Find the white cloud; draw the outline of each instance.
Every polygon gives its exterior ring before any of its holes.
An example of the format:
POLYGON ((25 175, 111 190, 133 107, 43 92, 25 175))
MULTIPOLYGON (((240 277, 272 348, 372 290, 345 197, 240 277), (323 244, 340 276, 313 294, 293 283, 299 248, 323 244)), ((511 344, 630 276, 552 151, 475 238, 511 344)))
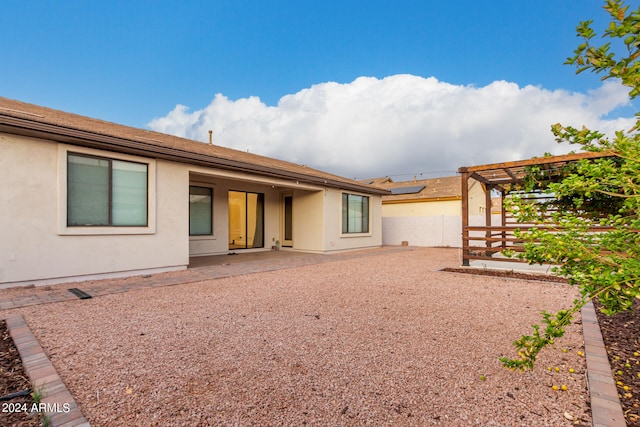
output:
POLYGON ((585 94, 559 90, 551 91, 532 86, 520 87, 514 83, 498 81, 484 87, 461 86, 412 75, 395 75, 382 79, 361 77, 348 84, 322 83, 281 98, 277 106, 267 106, 256 97, 243 98, 233 101, 218 93, 205 109, 190 112, 184 105, 178 105, 164 117, 153 120, 148 126, 155 130, 207 142, 209 129, 213 130, 215 144, 290 161, 352 178, 407 175, 395 179, 400 180, 422 172, 438 175, 453 174, 459 167, 530 158, 544 153, 563 154, 577 147, 556 143, 549 129, 553 122, 607 131, 631 128, 632 119, 605 119, 606 115, 616 108, 628 104, 627 91, 617 83, 605 83, 598 89, 585 94))

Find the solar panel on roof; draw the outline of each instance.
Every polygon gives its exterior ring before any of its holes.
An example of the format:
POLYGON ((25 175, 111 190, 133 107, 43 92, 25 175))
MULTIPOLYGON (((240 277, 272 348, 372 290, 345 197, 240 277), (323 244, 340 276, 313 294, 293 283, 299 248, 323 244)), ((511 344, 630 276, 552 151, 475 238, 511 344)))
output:
POLYGON ((391 188, 390 190, 392 195, 409 194, 413 194, 418 193, 424 189, 426 187, 423 185, 419 186, 413 186, 405 187, 391 188))

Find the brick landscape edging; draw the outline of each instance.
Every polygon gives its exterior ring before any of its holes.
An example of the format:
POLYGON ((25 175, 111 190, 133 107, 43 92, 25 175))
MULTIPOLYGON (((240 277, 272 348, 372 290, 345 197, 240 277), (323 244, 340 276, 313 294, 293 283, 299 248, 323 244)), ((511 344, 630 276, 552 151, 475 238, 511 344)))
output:
POLYGON ((626 423, 611 370, 610 364, 598 322, 593 304, 590 302, 581 309, 587 368, 587 377, 591 406, 593 427, 626 427, 626 423))
POLYGON ((21 315, 13 315, 6 319, 7 328, 20 354, 24 368, 35 391, 42 393, 41 403, 45 404, 44 413, 48 416, 51 427, 90 427, 89 423, 80 410, 75 400, 64 384, 42 348, 30 330, 24 319, 21 315))

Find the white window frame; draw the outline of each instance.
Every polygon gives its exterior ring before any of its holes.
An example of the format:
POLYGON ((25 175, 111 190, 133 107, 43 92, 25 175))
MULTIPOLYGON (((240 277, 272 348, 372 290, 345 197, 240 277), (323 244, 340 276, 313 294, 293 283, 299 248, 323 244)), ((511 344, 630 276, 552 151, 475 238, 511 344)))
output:
POLYGON ((339 204, 340 208, 340 237, 353 237, 372 236, 372 225, 371 221, 372 211, 372 198, 370 195, 357 193, 353 192, 343 191, 340 194, 339 204), (367 208, 368 208, 367 217, 368 227, 368 231, 364 232, 343 232, 343 195, 350 195, 362 197, 368 199, 367 208))
MULTIPOLYGON (((210 183, 205 183, 192 181, 189 183, 189 187, 196 187, 207 188, 211 189, 212 200, 211 201, 211 224, 212 230, 211 234, 198 234, 194 235, 190 234, 190 223, 189 226, 189 240, 208 240, 215 239, 215 199, 216 193, 215 186, 210 183)), ((189 222, 190 220, 190 206, 189 208, 189 222)), ((189 191, 189 197, 190 195, 190 189, 189 191)))
POLYGON ((58 144, 58 235, 129 235, 156 234, 156 161, 152 159, 100 150, 63 144, 58 144), (107 158, 117 160, 147 164, 147 226, 128 226, 124 227, 114 226, 91 226, 81 227, 67 225, 67 159, 69 153, 107 158))

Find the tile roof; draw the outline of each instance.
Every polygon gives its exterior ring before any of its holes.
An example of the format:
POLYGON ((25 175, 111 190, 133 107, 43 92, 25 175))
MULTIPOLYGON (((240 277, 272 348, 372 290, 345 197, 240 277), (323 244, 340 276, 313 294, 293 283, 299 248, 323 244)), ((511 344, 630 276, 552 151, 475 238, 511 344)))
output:
POLYGON ((294 180, 331 187, 349 189, 372 194, 383 194, 387 192, 372 186, 353 180, 296 164, 272 158, 144 129, 135 128, 6 98, 0 97, 0 132, 4 132, 39 137, 61 142, 141 155, 218 168, 294 180))
POLYGON ((389 194, 382 197, 383 202, 412 201, 417 201, 421 200, 428 201, 435 201, 445 199, 449 200, 461 198, 461 180, 460 176, 445 177, 428 179, 395 182, 390 178, 386 177, 360 181, 388 190, 398 189, 399 193, 403 191, 399 189, 412 190, 406 194, 389 194), (413 192, 421 187, 425 187, 417 192, 413 192))

